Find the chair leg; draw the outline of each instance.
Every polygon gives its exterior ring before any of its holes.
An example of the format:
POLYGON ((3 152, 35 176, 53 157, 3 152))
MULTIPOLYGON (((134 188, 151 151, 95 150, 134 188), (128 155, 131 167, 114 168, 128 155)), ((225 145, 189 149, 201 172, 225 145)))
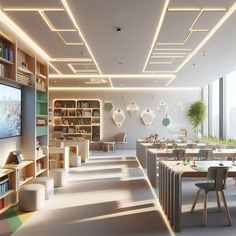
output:
POLYGON ((193 213, 196 205, 197 201, 198 200, 201 189, 198 189, 198 192, 197 190, 196 194, 192 207, 190 212, 193 213))
POLYGON ((217 202, 218 210, 221 211, 220 201, 219 198, 219 194, 217 190, 216 192, 217 202))
POLYGON ((208 193, 209 192, 205 191, 205 196, 204 205, 203 220, 203 225, 206 226, 207 224, 207 205, 208 197, 208 193))
POLYGON ((226 201, 225 196, 223 191, 221 191, 222 196, 224 204, 225 209, 229 224, 231 227, 232 223, 230 214, 226 201))

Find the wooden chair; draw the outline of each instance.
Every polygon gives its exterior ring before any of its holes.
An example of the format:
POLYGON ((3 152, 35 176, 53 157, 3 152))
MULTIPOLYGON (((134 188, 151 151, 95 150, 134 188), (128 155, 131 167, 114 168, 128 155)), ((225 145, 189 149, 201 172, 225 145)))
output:
POLYGON ((191 209, 191 213, 193 213, 195 207, 201 190, 205 191, 204 209, 203 216, 203 225, 206 226, 207 222, 207 210, 208 192, 216 191, 217 202, 217 205, 220 212, 220 203, 219 196, 218 192, 221 192, 227 217, 230 226, 232 223, 229 210, 228 208, 223 190, 226 188, 226 181, 228 169, 228 167, 209 167, 207 175, 207 182, 201 183, 196 183, 195 185, 199 188, 196 194, 196 196, 191 209))
POLYGON ((116 149, 118 145, 122 145, 126 143, 127 143, 126 137, 126 133, 118 133, 115 137, 115 141, 116 149))

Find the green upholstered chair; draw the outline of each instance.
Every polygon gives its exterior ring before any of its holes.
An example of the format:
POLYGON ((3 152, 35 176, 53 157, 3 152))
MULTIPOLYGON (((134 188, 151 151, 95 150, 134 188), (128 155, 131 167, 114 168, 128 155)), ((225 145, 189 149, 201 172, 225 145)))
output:
POLYGON ((205 191, 204 209, 203 218, 203 225, 205 226, 207 223, 207 210, 208 192, 212 192, 215 191, 216 193, 218 209, 220 210, 220 203, 219 196, 218 192, 221 192, 227 217, 228 219, 229 225, 231 225, 231 219, 230 215, 223 190, 226 188, 226 181, 228 169, 228 167, 224 167, 218 166, 216 167, 209 167, 207 175, 207 182, 198 183, 194 184, 199 188, 196 194, 196 196, 191 209, 191 213, 193 213, 195 207, 201 190, 205 191))

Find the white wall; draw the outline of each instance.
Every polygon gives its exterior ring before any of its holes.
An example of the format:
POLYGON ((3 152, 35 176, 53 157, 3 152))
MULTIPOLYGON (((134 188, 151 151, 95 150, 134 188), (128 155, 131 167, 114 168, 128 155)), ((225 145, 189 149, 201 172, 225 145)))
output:
POLYGON ((192 102, 201 98, 201 89, 182 89, 170 90, 146 90, 142 91, 134 90, 135 91, 127 90, 121 91, 116 90, 112 91, 100 90, 84 91, 50 91, 50 105, 52 108, 53 100, 56 99, 100 99, 102 103, 102 108, 105 101, 111 101, 114 106, 113 110, 109 112, 102 110, 103 123, 102 134, 104 140, 108 139, 120 132, 126 132, 128 142, 124 148, 134 149, 136 139, 150 136, 153 133, 157 133, 162 137, 176 137, 177 134, 170 133, 170 130, 162 125, 162 120, 167 113, 172 122, 172 125, 180 125, 187 128, 189 137, 193 135, 191 126, 186 116, 187 108, 192 102), (140 118, 142 110, 149 108, 155 112, 156 116, 154 121, 150 128, 145 127, 140 118), (112 113, 120 107, 125 113, 126 117, 125 123, 119 129, 112 120, 112 113), (133 100, 139 107, 139 111, 132 118, 126 110, 126 106, 133 100), (157 106, 163 100, 168 106, 167 112, 158 112, 157 106), (182 103, 183 111, 182 113, 177 113, 174 111, 178 103, 182 103))
POLYGON ((21 143, 21 137, 12 137, 14 138, 0 139, 0 162, 2 162, 2 165, 5 164, 7 158, 11 151, 12 151, 20 149, 21 143))

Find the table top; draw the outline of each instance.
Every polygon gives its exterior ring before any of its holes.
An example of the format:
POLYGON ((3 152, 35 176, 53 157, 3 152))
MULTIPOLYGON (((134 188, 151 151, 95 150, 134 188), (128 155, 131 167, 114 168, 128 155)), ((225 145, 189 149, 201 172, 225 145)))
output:
POLYGON ((206 175, 207 172, 209 167, 214 166, 220 166, 221 162, 223 165, 224 166, 229 167, 228 173, 230 174, 231 172, 235 177, 236 173, 236 165, 231 161, 195 161, 195 166, 193 166, 193 162, 191 161, 188 163, 184 163, 181 161, 161 161, 164 165, 172 169, 173 171, 178 172, 184 173, 190 176, 192 174, 194 175, 192 176, 197 176, 199 174, 200 177, 202 173, 203 174, 206 175))
MULTIPOLYGON (((228 155, 232 154, 236 156, 236 149, 219 149, 217 150, 213 150, 213 156, 228 155)), ((156 149, 152 148, 154 149, 148 149, 148 152, 152 152, 150 153, 158 155, 165 154, 170 154, 170 155, 172 154, 174 149, 156 149)), ((198 154, 201 149, 185 149, 185 153, 188 154, 198 154)))

